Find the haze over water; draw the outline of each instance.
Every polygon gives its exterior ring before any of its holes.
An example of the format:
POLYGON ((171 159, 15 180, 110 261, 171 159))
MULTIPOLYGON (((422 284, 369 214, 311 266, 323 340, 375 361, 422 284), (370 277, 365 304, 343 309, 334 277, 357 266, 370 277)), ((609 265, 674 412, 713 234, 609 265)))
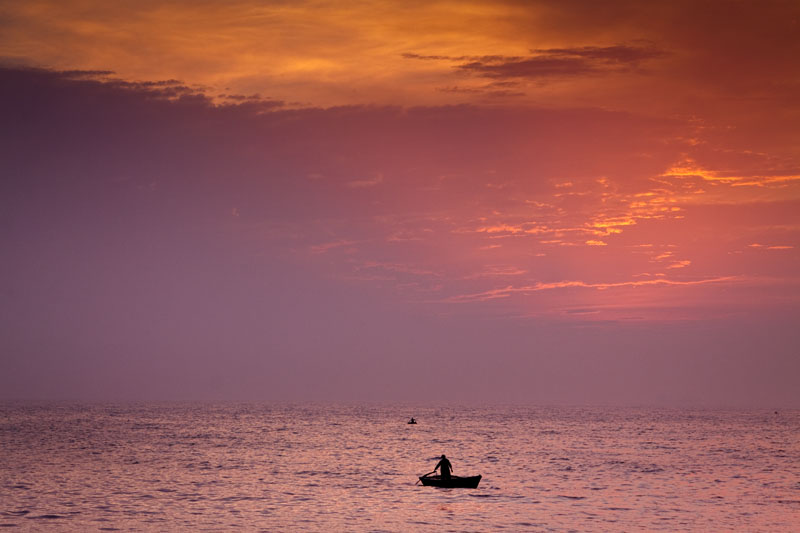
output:
POLYGON ((800 415, 799 411, 588 408, 478 408, 228 404, 50 405, 5 404, 0 410, 0 527, 26 531, 160 531, 171 530, 218 531, 236 528, 251 531, 577 531, 685 530, 794 531, 800 521, 800 415), (440 489, 416 485, 417 477, 431 470, 442 452, 452 460, 455 475, 484 475, 478 489, 440 489), (417 426, 405 424, 410 415, 418 418, 417 426))

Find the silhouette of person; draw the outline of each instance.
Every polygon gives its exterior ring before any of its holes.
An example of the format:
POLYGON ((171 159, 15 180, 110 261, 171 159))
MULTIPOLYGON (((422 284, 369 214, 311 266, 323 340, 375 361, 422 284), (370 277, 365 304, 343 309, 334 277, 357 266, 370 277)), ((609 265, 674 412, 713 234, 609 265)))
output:
POLYGON ((450 479, 451 477, 452 466, 450 462, 443 453, 441 458, 434 469, 434 472, 441 467, 440 473, 442 479, 450 479))

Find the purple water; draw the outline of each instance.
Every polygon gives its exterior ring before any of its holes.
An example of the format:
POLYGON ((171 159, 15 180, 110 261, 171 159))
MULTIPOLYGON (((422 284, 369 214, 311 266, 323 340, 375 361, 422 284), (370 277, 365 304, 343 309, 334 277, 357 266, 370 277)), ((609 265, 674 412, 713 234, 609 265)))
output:
POLYGON ((477 408, 218 405, 5 405, 0 408, 0 526, 23 531, 155 531, 178 530, 217 531, 239 528, 249 531, 583 531, 682 530, 797 531, 800 527, 800 412, 583 408, 477 408), (417 476, 431 470, 443 452, 452 460, 455 475, 483 474, 479 489, 440 489, 416 485, 417 476), (410 416, 417 417, 418 425, 405 424, 410 416))

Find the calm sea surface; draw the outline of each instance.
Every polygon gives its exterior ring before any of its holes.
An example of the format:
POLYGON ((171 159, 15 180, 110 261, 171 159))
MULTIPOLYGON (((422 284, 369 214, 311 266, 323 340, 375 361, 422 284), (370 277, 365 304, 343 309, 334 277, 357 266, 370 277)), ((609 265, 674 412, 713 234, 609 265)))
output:
POLYGON ((800 531, 800 412, 573 408, 432 408, 224 405, 141 405, 0 406, 0 527, 35 531, 220 531, 238 528, 249 531, 630 531, 635 530, 800 531), (452 460, 455 475, 483 474, 479 489, 438 489, 416 485, 417 476, 432 470, 442 452, 452 460), (418 425, 406 425, 409 416, 417 417, 418 425))

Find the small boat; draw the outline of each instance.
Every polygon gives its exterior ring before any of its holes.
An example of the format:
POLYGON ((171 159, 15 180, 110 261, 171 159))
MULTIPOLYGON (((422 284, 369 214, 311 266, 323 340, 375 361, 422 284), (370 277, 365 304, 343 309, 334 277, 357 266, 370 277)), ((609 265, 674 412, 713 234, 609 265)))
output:
POLYGON ((417 422, 413 417, 406 423, 411 424, 417 424, 417 422))
POLYGON ((442 479, 440 475, 431 476, 426 474, 426 475, 418 477, 424 486, 432 486, 446 488, 477 488, 478 485, 482 477, 481 475, 465 477, 456 476, 452 476, 448 479, 442 479))

